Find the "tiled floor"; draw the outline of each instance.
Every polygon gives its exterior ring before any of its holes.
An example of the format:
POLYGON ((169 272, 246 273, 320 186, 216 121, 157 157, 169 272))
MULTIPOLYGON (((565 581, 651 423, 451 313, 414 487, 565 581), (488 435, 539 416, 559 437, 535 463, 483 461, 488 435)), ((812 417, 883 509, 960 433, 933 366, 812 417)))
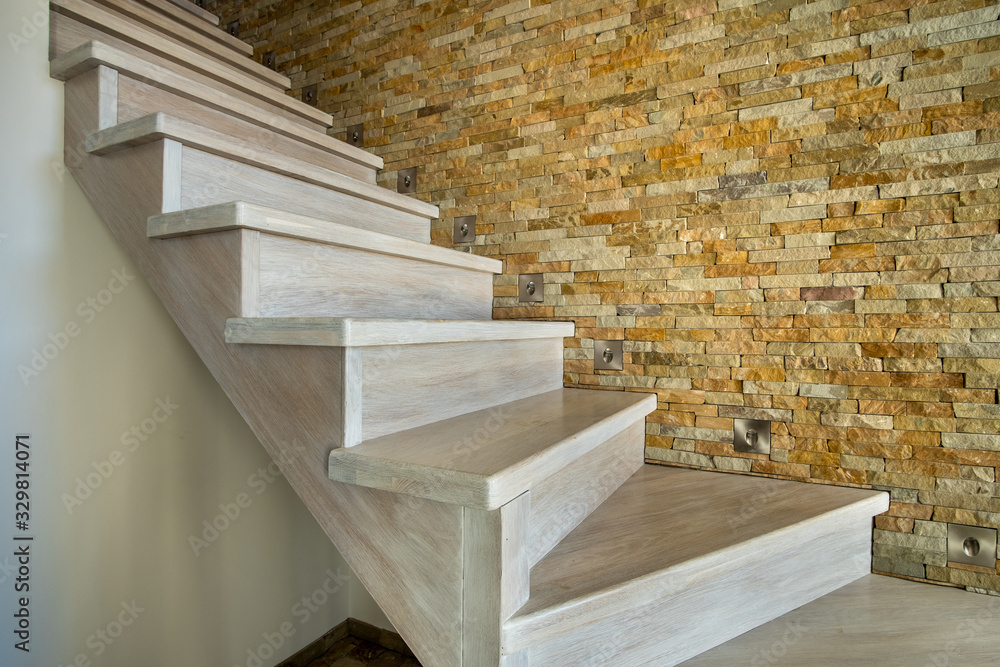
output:
POLYGON ((335 643, 327 653, 309 664, 305 667, 359 667, 363 666, 380 667, 420 667, 420 663, 415 659, 387 649, 365 640, 353 637, 348 637, 335 643))

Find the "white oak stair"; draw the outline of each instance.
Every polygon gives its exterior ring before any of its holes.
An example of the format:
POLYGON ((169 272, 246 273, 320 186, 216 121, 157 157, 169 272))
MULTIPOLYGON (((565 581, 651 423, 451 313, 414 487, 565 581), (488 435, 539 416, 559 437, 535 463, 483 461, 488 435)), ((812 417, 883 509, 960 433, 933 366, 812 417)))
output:
POLYGON ((232 202, 155 216, 148 220, 147 233, 150 238, 173 239, 190 235, 241 230, 247 254, 242 265, 244 291, 239 317, 346 317, 363 311, 370 318, 428 318, 480 320, 491 318, 492 277, 503 270, 499 261, 373 231, 242 202, 232 202))
POLYGON ((656 406, 655 397, 637 392, 567 389, 562 387, 563 339, 573 335, 572 323, 492 321, 492 276, 502 269, 499 261, 430 245, 430 225, 437 207, 376 185, 381 160, 325 134, 332 118, 285 95, 285 80, 234 59, 247 53, 227 38, 212 39, 206 17, 167 0, 52 0, 51 76, 65 81, 65 155, 69 170, 300 497, 421 661, 429 667, 674 664, 859 577, 870 569, 871 517, 887 507, 886 494, 643 465, 645 418, 656 406))

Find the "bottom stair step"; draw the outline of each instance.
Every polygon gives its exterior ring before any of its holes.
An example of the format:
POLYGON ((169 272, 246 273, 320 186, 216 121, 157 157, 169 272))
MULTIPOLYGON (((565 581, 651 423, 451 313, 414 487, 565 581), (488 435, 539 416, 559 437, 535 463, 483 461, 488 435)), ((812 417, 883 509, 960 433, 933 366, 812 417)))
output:
POLYGON ((1000 597, 979 594, 945 586, 938 586, 874 574, 871 574, 684 663, 683 667, 731 667, 738 665, 777 667, 840 667, 846 665, 876 665, 880 667, 933 667, 998 664, 1000 653, 1000 597))
POLYGON ((870 573, 871 517, 888 509, 888 496, 881 492, 647 465, 628 480, 531 570, 530 600, 504 625, 503 654, 527 659, 530 665, 675 665, 870 573))

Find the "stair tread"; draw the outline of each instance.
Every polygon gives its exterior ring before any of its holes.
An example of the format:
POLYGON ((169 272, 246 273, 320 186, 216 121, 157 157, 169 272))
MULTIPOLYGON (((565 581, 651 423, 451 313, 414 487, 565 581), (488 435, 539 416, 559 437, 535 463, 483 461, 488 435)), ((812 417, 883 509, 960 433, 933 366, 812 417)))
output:
POLYGON ((97 5, 90 4, 82 0, 51 0, 50 6, 53 11, 86 25, 128 46, 164 59, 176 65, 210 78, 224 85, 259 100, 273 105, 306 121, 327 127, 332 126, 332 117, 318 109, 286 94, 285 77, 249 59, 241 58, 240 70, 236 64, 213 58, 164 37, 158 32, 97 5))
POLYGON ((1000 654, 1000 602, 997 598, 947 586, 939 586, 876 574, 868 574, 860 579, 735 638, 683 663, 683 667, 728 667, 746 663, 748 656, 760 656, 758 664, 792 667, 841 667, 845 665, 877 665, 881 667, 912 667, 916 665, 995 665, 1000 654), (960 653, 948 650, 949 642, 957 649, 956 630, 963 627, 973 631, 962 633, 960 653))
POLYGON ((184 145, 330 189, 426 218, 436 218, 438 213, 437 207, 410 197, 268 149, 260 145, 162 113, 154 113, 88 135, 86 142, 87 151, 100 155, 115 150, 169 138, 178 141, 184 145))
POLYGON ((172 39, 181 41, 186 47, 197 49, 210 57, 220 58, 228 64, 244 70, 284 90, 290 88, 291 82, 287 77, 250 59, 253 54, 253 48, 224 30, 199 22, 206 30, 199 30, 189 24, 131 0, 90 0, 141 24, 146 28, 168 36, 172 39))
POLYGON ((168 4, 178 7, 187 12, 213 25, 218 25, 220 21, 219 17, 214 14, 195 4, 189 0, 139 0, 148 3, 154 2, 158 4, 168 4))
POLYGON ((67 80, 87 70, 103 65, 148 84, 161 87, 177 94, 283 135, 322 149, 376 170, 381 169, 384 164, 380 158, 316 130, 273 113, 259 106, 230 96, 213 87, 191 79, 144 59, 98 41, 90 41, 52 60, 50 67, 51 76, 61 80, 67 80))
POLYGON ((528 490, 536 483, 552 475, 630 425, 642 420, 656 407, 655 395, 630 392, 571 389, 561 389, 366 441, 352 447, 334 449, 330 455, 330 477, 335 480, 486 510, 496 509, 528 490))
POLYGON ((498 260, 382 233, 244 202, 233 202, 150 217, 147 225, 147 235, 152 238, 169 238, 241 228, 326 244, 345 246, 378 253, 471 270, 498 274, 502 272, 502 262, 498 260))
POLYGON ((217 89, 186 77, 149 61, 98 41, 90 41, 52 60, 50 64, 51 77, 65 81, 92 68, 103 65, 148 84, 159 87, 212 108, 302 142, 328 151, 376 170, 383 167, 382 159, 313 129, 269 111, 261 107, 230 96, 217 89))
POLYGON ((744 564, 795 547, 804 536, 833 522, 877 515, 888 508, 888 497, 883 492, 649 465, 639 470, 532 569, 530 600, 507 622, 507 630, 516 633, 536 623, 553 624, 589 605, 608 616, 621 604, 636 608, 650 596, 660 597, 744 564))
POLYGON ((225 334, 227 343, 244 344, 296 345, 347 347, 360 347, 526 339, 571 337, 575 329, 572 322, 494 321, 357 318, 318 318, 232 318, 227 320, 225 334))

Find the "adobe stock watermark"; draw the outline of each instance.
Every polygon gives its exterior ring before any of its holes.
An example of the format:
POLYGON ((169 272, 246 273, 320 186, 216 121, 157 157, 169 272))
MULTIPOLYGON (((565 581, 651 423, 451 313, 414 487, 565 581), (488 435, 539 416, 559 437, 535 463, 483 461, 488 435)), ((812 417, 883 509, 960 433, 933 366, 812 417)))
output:
POLYGON ((789 648, 798 643, 810 628, 802 626, 801 621, 787 621, 786 630, 782 637, 776 640, 767 648, 760 649, 750 662, 751 667, 761 667, 774 664, 787 654, 789 648))
POLYGON ((502 429, 507 422, 511 419, 512 415, 504 411, 508 406, 500 405, 488 409, 486 419, 469 434, 453 445, 451 461, 457 460, 469 457, 478 450, 492 442, 494 435, 502 429))
POLYGON ((169 395, 155 400, 155 406, 150 415, 121 434, 120 441, 122 449, 113 449, 106 458, 91 463, 92 470, 82 477, 76 477, 73 493, 62 493, 61 499, 67 511, 71 515, 102 486, 127 459, 127 455, 136 452, 181 406, 173 402, 169 395))
POLYGON ((248 476, 246 484, 248 490, 240 491, 230 502, 223 502, 218 505, 219 513, 210 518, 202 520, 200 534, 189 533, 188 542, 194 554, 197 558, 215 542, 234 524, 253 503, 255 498, 262 494, 278 479, 283 476, 279 466, 275 461, 271 461, 267 466, 259 468, 248 476))
POLYGON ((996 626, 996 618, 1000 611, 1000 597, 991 597, 987 607, 974 616, 965 619, 957 624, 953 632, 949 636, 954 639, 947 642, 941 650, 930 655, 925 667, 949 667, 953 664, 958 665, 964 665, 969 664, 969 657, 962 655, 962 648, 965 643, 986 633, 991 637, 996 637, 996 627, 989 628, 991 623, 996 626))
POLYGON ((132 598, 131 602, 120 602, 121 609, 113 619, 103 626, 97 629, 87 637, 86 644, 87 648, 92 649, 90 653, 82 652, 77 654, 73 660, 64 665, 60 663, 58 667, 91 667, 93 658, 101 657, 114 644, 145 610, 137 604, 136 600, 132 598))
POLYGON ((82 331, 84 326, 93 322, 135 278, 124 267, 120 270, 113 270, 106 287, 101 289, 94 295, 88 297, 79 303, 75 311, 78 317, 82 320, 82 324, 76 320, 68 320, 60 330, 48 334, 46 342, 32 350, 28 362, 17 365, 17 371, 24 385, 28 386, 31 381, 47 369, 82 331))
POLYGON ((48 0, 36 0, 36 4, 40 9, 29 16, 23 16, 16 32, 10 30, 7 34, 7 38, 14 53, 19 53, 21 47, 39 35, 48 35, 49 17, 49 5, 48 0))
MULTIPOLYGON (((291 616, 298 621, 299 626, 303 626, 328 603, 331 598, 343 588, 349 580, 349 576, 342 573, 338 566, 336 572, 326 569, 324 582, 308 595, 303 597, 293 605, 290 611, 291 616)), ((287 641, 296 634, 297 629, 293 620, 285 620, 274 631, 262 633, 263 642, 254 648, 247 649, 247 657, 244 665, 237 664, 233 667, 262 667, 265 661, 270 660, 287 641)))
POLYGON ((730 529, 735 530, 750 521, 758 514, 765 509, 770 502, 780 495, 781 491, 781 487, 777 484, 769 484, 761 491, 757 492, 741 503, 741 507, 736 515, 728 518, 727 522, 730 529))

